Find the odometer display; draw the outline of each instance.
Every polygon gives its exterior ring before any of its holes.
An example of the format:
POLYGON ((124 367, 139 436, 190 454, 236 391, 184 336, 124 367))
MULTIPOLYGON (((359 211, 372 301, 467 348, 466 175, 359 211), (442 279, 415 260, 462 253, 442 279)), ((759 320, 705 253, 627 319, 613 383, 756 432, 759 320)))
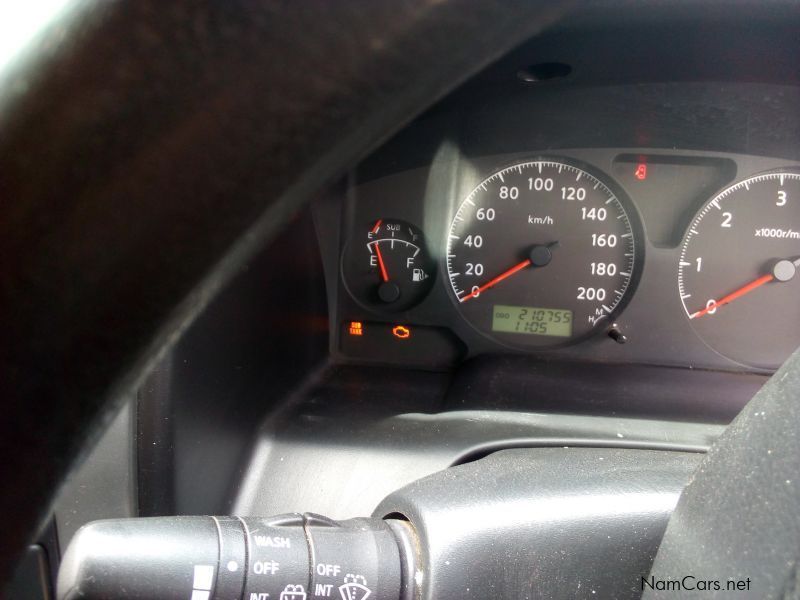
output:
POLYGON ((493 311, 492 330, 496 332, 517 333, 563 337, 570 337, 572 333, 572 312, 568 310, 551 309, 534 307, 523 307, 503 305, 495 305, 493 311))
POLYGON ((630 216, 619 197, 610 186, 580 167, 564 161, 543 159, 513 165, 486 178, 462 201, 451 222, 447 247, 447 271, 455 298, 464 317, 480 331, 509 344, 525 346, 549 346, 585 336, 598 328, 622 306, 630 289, 637 258, 636 234, 630 216), (563 316, 569 314, 569 324, 550 322, 537 325, 518 325, 530 321, 531 313, 520 316, 522 310, 533 311, 548 310, 563 316), (497 308, 507 309, 508 317, 498 318, 497 308))

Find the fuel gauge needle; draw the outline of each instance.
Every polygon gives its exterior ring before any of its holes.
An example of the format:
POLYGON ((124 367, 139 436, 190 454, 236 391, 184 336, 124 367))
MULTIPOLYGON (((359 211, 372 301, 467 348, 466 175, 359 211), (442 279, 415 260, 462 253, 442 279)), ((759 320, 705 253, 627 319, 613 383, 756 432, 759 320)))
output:
POLYGON ((375 248, 381 273, 381 277, 384 282, 389 282, 389 277, 388 272, 385 265, 380 248, 380 244, 375 242, 375 248))
POLYGON ((709 303, 705 308, 692 314, 689 319, 694 319, 699 318, 747 294, 772 281, 785 282, 793 278, 797 268, 800 264, 800 258, 794 261, 786 260, 779 260, 773 268, 772 273, 766 274, 748 283, 717 301, 709 303))

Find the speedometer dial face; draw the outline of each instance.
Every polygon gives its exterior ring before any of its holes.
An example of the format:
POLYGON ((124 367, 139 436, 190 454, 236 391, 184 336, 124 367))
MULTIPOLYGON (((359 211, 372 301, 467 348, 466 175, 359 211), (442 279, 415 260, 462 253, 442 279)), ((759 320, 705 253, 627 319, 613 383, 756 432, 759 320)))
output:
POLYGON ((542 159, 513 165, 486 178, 462 201, 451 223, 447 247, 447 271, 455 299, 463 316, 478 330, 509 345, 532 347, 561 345, 585 336, 601 328, 624 304, 632 288, 634 269, 638 267, 638 231, 623 203, 610 186, 578 166, 561 160, 542 159))
POLYGON ((800 277, 796 272, 800 264, 800 174, 788 172, 769 172, 745 179, 724 190, 701 209, 690 224, 683 241, 678 272, 678 289, 687 316, 696 332, 714 350, 739 363, 765 368, 774 368, 780 365, 800 343, 800 277))

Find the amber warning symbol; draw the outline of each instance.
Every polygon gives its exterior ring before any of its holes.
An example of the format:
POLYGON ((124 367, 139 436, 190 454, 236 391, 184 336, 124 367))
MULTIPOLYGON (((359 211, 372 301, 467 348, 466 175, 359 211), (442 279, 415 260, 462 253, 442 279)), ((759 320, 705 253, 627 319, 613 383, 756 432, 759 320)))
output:
POLYGON ((409 328, 402 325, 396 325, 392 330, 392 334, 397 338, 402 339, 406 339, 410 337, 411 333, 409 328))

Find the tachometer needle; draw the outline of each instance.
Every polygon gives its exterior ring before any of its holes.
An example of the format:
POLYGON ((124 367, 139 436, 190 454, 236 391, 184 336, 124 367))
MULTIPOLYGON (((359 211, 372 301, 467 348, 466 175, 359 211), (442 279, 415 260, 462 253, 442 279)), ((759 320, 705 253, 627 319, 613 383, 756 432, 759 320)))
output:
POLYGON ((381 277, 384 282, 388 282, 389 278, 387 270, 381 252, 379 243, 375 243, 375 248, 381 273, 381 277))
POLYGON ((481 293, 529 266, 533 264, 531 259, 529 258, 515 265, 494 278, 485 284, 479 287, 459 300, 462 303, 472 298, 476 297, 481 293))
POLYGON ((762 276, 741 287, 718 301, 709 301, 709 304, 703 309, 692 314, 689 319, 698 318, 710 313, 718 308, 727 304, 743 296, 767 283, 774 281, 779 282, 786 282, 791 280, 795 275, 798 268, 800 268, 800 259, 791 260, 787 259, 782 259, 775 263, 771 273, 762 276))
POLYGON ((733 292, 727 295, 718 301, 709 303, 705 308, 692 314, 689 318, 693 319, 701 317, 720 307, 725 305, 749 293, 765 284, 775 280, 775 276, 771 273, 762 276, 752 281, 733 292))

